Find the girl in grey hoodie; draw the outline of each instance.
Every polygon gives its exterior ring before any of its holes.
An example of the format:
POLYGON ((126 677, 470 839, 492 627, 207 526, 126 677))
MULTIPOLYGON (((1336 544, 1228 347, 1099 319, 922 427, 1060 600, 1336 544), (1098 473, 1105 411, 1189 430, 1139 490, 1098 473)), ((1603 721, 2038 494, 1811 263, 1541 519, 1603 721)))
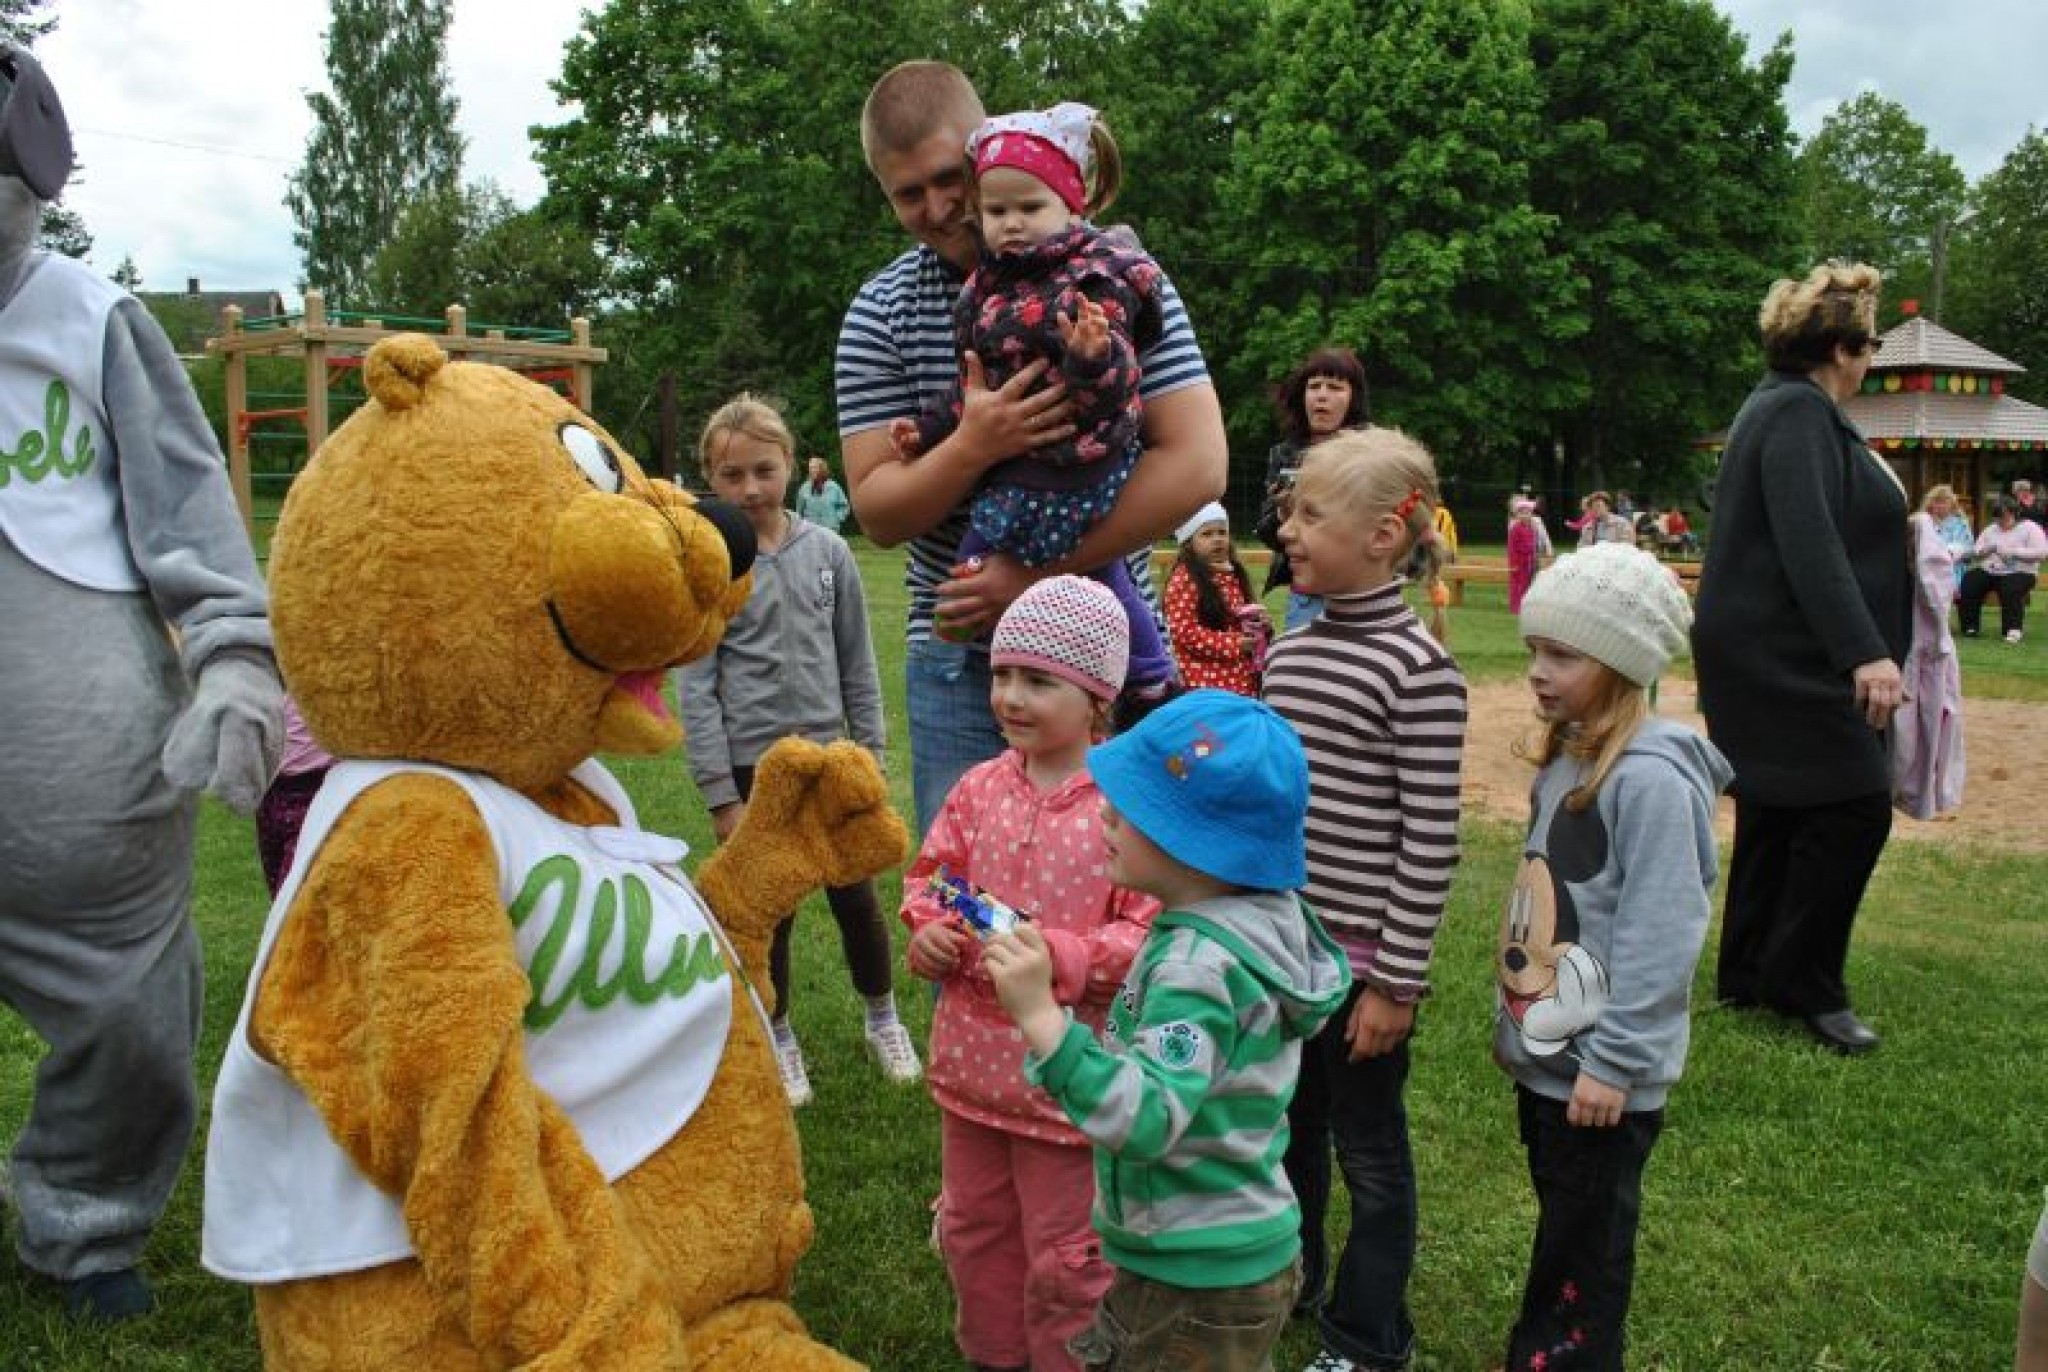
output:
POLYGON ((1661 1127, 1664 1102, 1685 1061, 1690 986, 1710 918, 1716 854, 1712 824, 1717 796, 1733 776, 1729 764, 1704 737, 1650 713, 1646 692, 1685 641, 1691 610, 1675 578, 1652 557, 1624 544, 1588 546, 1539 575, 1523 602, 1519 624, 1531 654, 1528 677, 1544 727, 1529 756, 1539 766, 1524 857, 1507 903, 1496 958, 1499 998, 1493 1052, 1516 1084, 1520 1129, 1539 1206, 1539 1220, 1521 1310, 1508 1344, 1511 1369, 1621 1369, 1643 1170, 1661 1127))

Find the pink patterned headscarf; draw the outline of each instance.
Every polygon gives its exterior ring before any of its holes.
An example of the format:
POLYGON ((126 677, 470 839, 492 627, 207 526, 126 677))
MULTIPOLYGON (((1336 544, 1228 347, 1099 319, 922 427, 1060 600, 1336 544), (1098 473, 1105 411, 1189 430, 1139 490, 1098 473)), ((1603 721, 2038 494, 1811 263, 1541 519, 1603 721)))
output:
POLYGON ((1090 133, 1098 114, 1093 108, 1074 102, 1064 102, 1044 111, 1025 111, 988 118, 969 139, 968 149, 978 175, 995 166, 1012 166, 1042 180, 1076 215, 1085 212, 1085 179, 1093 164, 1090 133))

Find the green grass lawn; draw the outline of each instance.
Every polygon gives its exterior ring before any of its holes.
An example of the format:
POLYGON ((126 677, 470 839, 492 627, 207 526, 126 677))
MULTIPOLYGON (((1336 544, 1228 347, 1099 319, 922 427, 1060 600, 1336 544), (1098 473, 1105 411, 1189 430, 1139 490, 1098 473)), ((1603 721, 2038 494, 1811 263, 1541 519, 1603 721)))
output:
MULTIPOLYGON (((1630 1365, 1662 1369, 1975 1370, 2009 1366, 2017 1285, 2048 1169, 2041 1122, 2048 1060, 2041 991, 2048 968, 2048 858, 1897 842, 1886 854, 1866 903, 1850 965, 1860 1007, 1887 1036, 1875 1059, 1841 1061, 1762 1017, 1699 1009, 1690 1063, 1647 1178, 1630 1365)), ((886 1372, 958 1368, 949 1337, 950 1291, 925 1239, 938 1176, 936 1111, 921 1090, 887 1090, 863 1056, 858 1006, 839 960, 832 922, 815 899, 798 922, 795 1012, 819 1098, 800 1115, 819 1243, 799 1273, 797 1305, 822 1337, 886 1372)), ((1495 912, 1519 853, 1513 826, 1473 819, 1436 961, 1437 992, 1421 1016, 1409 1099, 1421 1184, 1421 1254, 1411 1293, 1427 1367, 1465 1372, 1492 1366, 1515 1306, 1534 1217, 1507 1083, 1488 1058, 1495 912)), ((0 1369, 253 1369, 258 1363, 247 1294, 198 1269, 199 1163, 194 1157, 147 1261, 166 1302, 159 1316, 104 1335, 69 1328, 45 1286, 0 1260, 0 1369)), ((209 803, 202 827, 196 912, 207 944, 209 990, 201 1072, 209 1084, 235 1013, 265 904, 250 825, 209 803)), ((900 555, 860 547, 893 727, 890 767, 898 805, 910 810, 902 708, 900 555)), ((1452 621, 1452 645, 1475 680, 1518 673, 1520 651, 1498 587, 1475 587, 1452 621)), ((618 764, 649 825, 706 845, 709 830, 677 758, 618 764)), ((1964 643, 1965 684, 1973 693, 2048 699, 2043 648, 1964 643)), ((0 1133, 11 1138, 24 1112, 38 1045, 16 1018, 0 1013, 0 1133)), ((1278 1365, 1291 1372, 1314 1352, 1307 1330, 1291 1331, 1278 1365)), ((900 1000, 922 1041, 931 1001, 913 984, 900 1000)))

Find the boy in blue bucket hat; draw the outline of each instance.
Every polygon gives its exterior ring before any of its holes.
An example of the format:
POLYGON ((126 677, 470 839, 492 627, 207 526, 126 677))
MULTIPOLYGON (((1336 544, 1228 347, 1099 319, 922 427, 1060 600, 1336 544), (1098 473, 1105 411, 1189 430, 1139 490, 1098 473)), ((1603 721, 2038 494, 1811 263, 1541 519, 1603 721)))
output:
POLYGON ((1085 1366, 1177 1365, 1174 1350, 1202 1349, 1205 1368, 1264 1369, 1289 1316, 1300 1283, 1298 1205, 1281 1164, 1302 1045, 1343 1004, 1351 979, 1343 956, 1293 890, 1305 880, 1303 832, 1309 785, 1305 758, 1294 730, 1267 706, 1227 691, 1191 691, 1089 753, 1088 766, 1105 800, 1103 826, 1114 882, 1156 896, 1163 905, 1111 1011, 1102 1044, 1055 1003, 1045 941, 1027 924, 988 943, 982 960, 1027 1044, 1026 1076, 1046 1089, 1094 1146, 1098 1187, 1092 1220, 1118 1273, 1091 1329, 1070 1345, 1085 1366))

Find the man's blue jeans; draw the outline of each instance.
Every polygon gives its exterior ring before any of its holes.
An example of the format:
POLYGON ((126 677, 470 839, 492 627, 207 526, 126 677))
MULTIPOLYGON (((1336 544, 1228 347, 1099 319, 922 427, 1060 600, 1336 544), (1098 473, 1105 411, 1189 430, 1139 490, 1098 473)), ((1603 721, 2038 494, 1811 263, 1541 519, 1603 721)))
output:
POLYGON ((1283 1163, 1302 1210, 1303 1265, 1302 1304, 1317 1310, 1324 1347, 1366 1369, 1399 1369, 1408 1365, 1415 1333, 1404 1298, 1416 1251, 1417 1193, 1403 1095, 1409 1064, 1408 1040, 1383 1056, 1351 1062, 1344 1033, 1364 986, 1355 986, 1345 1005, 1303 1049, 1299 1084, 1288 1114, 1293 1135, 1283 1163), (1349 1231, 1331 1283, 1324 1223, 1332 1188, 1332 1149, 1350 1197, 1349 1231))
POLYGON ((989 706, 992 678, 988 655, 965 644, 949 643, 935 638, 908 642, 906 652, 906 699, 912 759, 914 804, 920 836, 928 830, 954 785, 967 770, 999 754, 1007 747, 989 706))

